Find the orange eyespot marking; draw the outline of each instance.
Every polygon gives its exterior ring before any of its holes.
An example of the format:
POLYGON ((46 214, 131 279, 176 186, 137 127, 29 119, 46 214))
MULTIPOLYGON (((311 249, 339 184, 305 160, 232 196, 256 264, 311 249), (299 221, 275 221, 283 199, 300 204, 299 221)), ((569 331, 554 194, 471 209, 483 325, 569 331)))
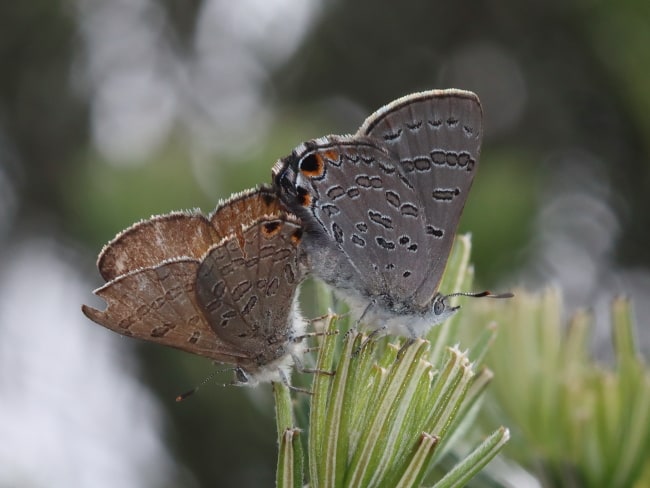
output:
POLYGON ((312 177, 316 177, 322 175, 324 170, 324 162, 321 156, 315 152, 304 157, 300 162, 300 170, 305 176, 312 177))
POLYGON ((291 235, 290 239, 292 243, 294 246, 298 246, 300 243, 302 239, 302 229, 298 229, 291 235))
POLYGON ((298 187, 297 196, 297 200, 300 205, 304 207, 308 207, 310 206, 312 202, 311 195, 304 188, 300 187, 298 187))
POLYGON ((339 153, 338 152, 333 150, 328 150, 330 151, 323 152, 322 155, 325 158, 334 162, 338 161, 339 157, 339 153))
POLYGON ((281 226, 280 222, 276 221, 271 221, 273 222, 267 222, 263 224, 262 229, 263 234, 268 237, 271 237, 279 232, 281 226))
POLYGON ((269 207, 274 204, 276 203, 277 198, 274 194, 261 193, 261 196, 265 205, 265 206, 269 207))

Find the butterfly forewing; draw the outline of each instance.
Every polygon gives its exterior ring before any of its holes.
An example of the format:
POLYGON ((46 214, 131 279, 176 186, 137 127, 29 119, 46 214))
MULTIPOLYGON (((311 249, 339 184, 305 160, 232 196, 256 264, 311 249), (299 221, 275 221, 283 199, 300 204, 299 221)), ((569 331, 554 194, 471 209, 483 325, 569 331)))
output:
POLYGON ((248 224, 261 216, 277 213, 279 209, 279 202, 270 189, 264 187, 235 194, 226 201, 220 203, 209 218, 197 212, 174 212, 153 217, 135 224, 120 233, 104 247, 98 259, 98 267, 103 278, 109 281, 119 276, 138 269, 154 266, 166 260, 184 257, 200 259, 211 246, 233 233, 241 233, 242 223, 248 224))
POLYGON ((103 278, 108 281, 138 269, 155 266, 166 260, 183 257, 199 259, 213 243, 219 240, 218 232, 206 217, 200 214, 193 214, 182 212, 174 212, 137 223, 120 233, 109 243, 105 246, 98 258, 98 268, 103 278))
POLYGON ((270 215, 277 215, 280 211, 280 204, 275 193, 270 188, 262 187, 257 189, 242 192, 234 195, 223 204, 219 205, 209 218, 212 224, 218 233, 219 238, 216 242, 232 234, 235 234, 240 236, 243 228, 258 220, 261 216, 270 215))

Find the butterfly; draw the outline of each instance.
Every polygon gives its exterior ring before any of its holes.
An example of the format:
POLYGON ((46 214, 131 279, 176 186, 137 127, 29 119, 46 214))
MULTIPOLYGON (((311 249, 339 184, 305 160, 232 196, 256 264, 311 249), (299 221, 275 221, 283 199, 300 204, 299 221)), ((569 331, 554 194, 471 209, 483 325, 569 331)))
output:
MULTIPOLYGON (((356 134, 347 136, 331 135, 300 144, 290 155, 278 161, 272 169, 273 184, 282 203, 301 220, 304 228, 303 245, 312 272, 335 289, 349 304, 354 313, 380 332, 386 332, 410 338, 422 337, 434 325, 453 315, 459 307, 450 305, 448 299, 458 294, 442 295, 438 289, 448 259, 462 211, 478 166, 482 134, 482 110, 478 97, 470 92, 451 89, 421 92, 402 97, 381 108, 367 118, 356 134)), ((502 298, 511 294, 494 295, 488 292, 466 295, 502 298)))
POLYGON ((306 325, 298 310, 297 288, 306 275, 305 259, 301 249, 302 229, 297 219, 282 210, 273 191, 265 187, 239 193, 223 203, 208 217, 196 212, 174 212, 137 223, 119 234, 105 246, 98 258, 98 270, 107 283, 93 292, 108 303, 104 311, 83 304, 82 311, 91 320, 117 333, 176 348, 234 366, 238 383, 252 385, 262 381, 282 381, 287 385, 291 367, 304 350, 302 342, 306 325))

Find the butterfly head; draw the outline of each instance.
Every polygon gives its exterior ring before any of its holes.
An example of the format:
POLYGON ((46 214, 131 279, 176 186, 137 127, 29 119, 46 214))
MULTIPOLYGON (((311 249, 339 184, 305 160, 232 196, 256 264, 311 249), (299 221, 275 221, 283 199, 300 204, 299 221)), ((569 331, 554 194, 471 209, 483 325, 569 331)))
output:
POLYGON ((495 294, 489 291, 484 291, 482 292, 460 292, 444 295, 438 292, 434 297, 432 303, 432 309, 436 317, 441 321, 445 320, 459 310, 461 306, 451 306, 449 303, 449 299, 456 296, 464 296, 478 298, 485 297, 499 299, 506 298, 510 298, 514 296, 514 294, 510 292, 495 294))
POLYGON ((304 212, 308 212, 313 203, 313 196, 309 189, 309 178, 323 171, 323 160, 315 153, 311 141, 299 146, 288 156, 277 161, 272 170, 273 184, 279 198, 288 209, 299 217, 305 218, 304 212))
POLYGON ((296 193, 296 175, 297 159, 295 152, 284 158, 278 160, 272 169, 272 176, 275 189, 279 192, 280 195, 289 195, 295 197, 296 193))
POLYGON ((445 295, 438 293, 433 297, 432 308, 433 312, 436 318, 436 322, 441 322, 445 320, 455 314, 460 308, 460 306, 450 306, 448 299, 456 294, 449 295, 445 295))

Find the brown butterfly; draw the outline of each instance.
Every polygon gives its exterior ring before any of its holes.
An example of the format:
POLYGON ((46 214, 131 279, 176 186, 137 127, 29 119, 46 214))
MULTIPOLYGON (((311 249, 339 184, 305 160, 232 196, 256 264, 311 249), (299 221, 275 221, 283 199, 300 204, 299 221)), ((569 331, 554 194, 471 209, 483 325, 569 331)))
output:
POLYGON ((104 312, 83 304, 82 311, 91 320, 117 333, 176 348, 234 366, 238 382, 252 384, 262 381, 282 381, 287 384, 291 366, 304 349, 301 340, 304 336, 305 324, 298 311, 296 289, 305 276, 304 258, 300 249, 302 231, 298 219, 282 211, 271 189, 261 188, 239 193, 223 203, 208 217, 198 213, 175 212, 142 221, 123 231, 104 247, 98 258, 98 269, 108 283, 93 292, 107 302, 104 312))

